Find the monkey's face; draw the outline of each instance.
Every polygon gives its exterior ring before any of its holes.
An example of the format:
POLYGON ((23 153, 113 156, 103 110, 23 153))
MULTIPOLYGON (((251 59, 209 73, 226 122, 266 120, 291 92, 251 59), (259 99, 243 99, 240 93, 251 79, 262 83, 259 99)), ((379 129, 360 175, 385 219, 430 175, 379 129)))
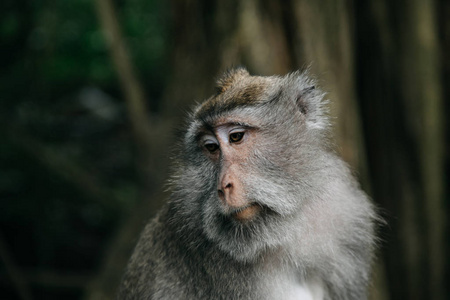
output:
POLYGON ((297 172, 299 168, 295 153, 298 153, 298 149, 293 149, 292 137, 288 137, 288 131, 283 135, 273 133, 277 130, 284 130, 282 124, 276 128, 249 115, 242 113, 234 112, 223 117, 217 118, 211 126, 202 126, 197 133, 197 142, 201 155, 205 161, 202 165, 209 166, 208 174, 214 174, 211 185, 202 200, 201 215, 203 228, 207 236, 223 249, 240 259, 246 260, 254 258, 259 251, 271 244, 275 245, 290 237, 283 233, 290 230, 280 230, 296 212, 301 203, 302 187, 298 182, 297 172))
MULTIPOLYGON (((182 203, 187 209, 186 216, 190 219, 196 219, 209 239, 237 259, 244 261, 255 259, 262 250, 276 247, 292 237, 296 230, 290 220, 296 217, 303 203, 311 196, 312 177, 308 175, 313 169, 310 164, 318 149, 311 146, 311 136, 307 124, 308 120, 298 105, 298 87, 293 92, 283 85, 281 78, 253 78, 244 74, 244 80, 236 83, 226 81, 227 87, 199 107, 196 111, 185 138, 184 170, 177 181, 184 186, 179 188, 179 198, 185 199, 182 203)), ((284 80, 292 84, 289 78, 284 80)))
POLYGON ((248 166, 255 147, 258 143, 258 130, 255 126, 233 121, 230 119, 225 119, 218 122, 211 132, 207 131, 200 135, 199 143, 203 150, 205 156, 214 163, 217 169, 217 192, 219 208, 222 214, 241 222, 251 221, 262 211, 262 204, 253 200, 246 186, 245 178, 253 175, 248 166))

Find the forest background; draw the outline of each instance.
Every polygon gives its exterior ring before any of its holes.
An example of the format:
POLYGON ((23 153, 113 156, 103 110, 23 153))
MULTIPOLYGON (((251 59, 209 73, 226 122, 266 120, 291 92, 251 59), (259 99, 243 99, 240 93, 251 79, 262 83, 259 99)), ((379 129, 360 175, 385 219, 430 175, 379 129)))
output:
POLYGON ((164 1, 148 0, 3 0, 0 5, 0 289, 3 299, 113 299, 124 267, 139 234, 146 222, 167 198, 166 183, 176 133, 191 105, 206 98, 213 92, 215 77, 229 67, 243 65, 253 74, 266 75, 283 74, 308 66, 328 95, 338 151, 351 166, 388 223, 380 229, 380 248, 373 281, 371 299, 448 299, 450 294, 449 217, 450 132, 447 117, 450 112, 450 0, 383 0, 373 1, 329 0, 241 0, 164 1))

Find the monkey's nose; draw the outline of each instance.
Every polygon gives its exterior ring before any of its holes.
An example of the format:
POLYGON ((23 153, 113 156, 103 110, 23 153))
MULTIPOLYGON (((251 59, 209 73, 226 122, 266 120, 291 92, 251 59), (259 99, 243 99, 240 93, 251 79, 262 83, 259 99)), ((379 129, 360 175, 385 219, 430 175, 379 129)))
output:
POLYGON ((218 194, 220 199, 224 201, 228 200, 227 199, 230 195, 231 191, 233 187, 232 183, 227 183, 225 186, 218 190, 218 194))

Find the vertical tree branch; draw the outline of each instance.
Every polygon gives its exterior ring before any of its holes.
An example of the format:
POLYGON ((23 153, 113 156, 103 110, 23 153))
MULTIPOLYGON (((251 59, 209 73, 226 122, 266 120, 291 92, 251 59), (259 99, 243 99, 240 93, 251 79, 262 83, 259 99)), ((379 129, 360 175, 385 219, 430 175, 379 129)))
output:
POLYGON ((144 146, 146 149, 149 145, 150 133, 150 127, 148 119, 148 112, 146 103, 144 90, 139 82, 138 78, 132 64, 130 56, 117 20, 117 16, 112 3, 110 0, 95 0, 97 12, 106 40, 109 45, 110 54, 113 63, 116 69, 120 84, 123 91, 132 127, 133 133, 139 146, 144 146))
POLYGON ((426 223, 426 243, 422 243, 425 252, 427 265, 429 297, 437 300, 445 298, 444 275, 444 269, 446 265, 445 242, 445 222, 443 193, 444 163, 443 141, 444 137, 443 117, 442 113, 444 108, 442 95, 440 49, 438 41, 435 2, 430 0, 426 1, 416 0, 408 3, 404 10, 405 14, 401 35, 402 39, 402 50, 404 54, 402 58, 402 92, 405 106, 408 110, 408 125, 414 133, 420 156, 421 176, 424 195, 423 204, 426 223))
POLYGON ((109 50, 112 62, 115 67, 124 96, 131 125, 131 129, 135 139, 137 151, 136 164, 141 176, 141 200, 130 215, 125 217, 119 230, 112 239, 106 251, 97 276, 90 285, 84 298, 97 300, 114 298, 123 271, 138 234, 142 229, 144 222, 159 206, 162 197, 155 195, 151 188, 160 188, 161 182, 166 176, 167 154, 160 150, 165 147, 170 120, 166 122, 155 122, 151 124, 148 118, 148 112, 143 89, 136 74, 121 31, 119 25, 118 19, 111 0, 95 0, 97 14, 109 46, 109 50))

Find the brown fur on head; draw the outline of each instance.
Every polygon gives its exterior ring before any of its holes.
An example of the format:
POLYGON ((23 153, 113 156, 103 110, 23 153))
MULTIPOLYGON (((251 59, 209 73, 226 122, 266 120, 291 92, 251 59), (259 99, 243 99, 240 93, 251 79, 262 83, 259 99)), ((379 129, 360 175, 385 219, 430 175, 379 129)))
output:
POLYGON ((267 89, 271 80, 269 77, 257 76, 251 76, 245 68, 238 68, 229 70, 221 77, 217 80, 216 93, 199 107, 196 113, 196 118, 202 119, 206 116, 215 114, 218 112, 225 112, 233 109, 239 107, 251 106, 265 101, 265 94, 267 94, 267 89))
POLYGON ((250 75, 246 69, 241 67, 242 68, 230 69, 223 74, 217 81, 216 89, 217 91, 217 95, 222 93, 226 91, 229 88, 237 81, 241 80, 246 77, 249 77, 250 75))

